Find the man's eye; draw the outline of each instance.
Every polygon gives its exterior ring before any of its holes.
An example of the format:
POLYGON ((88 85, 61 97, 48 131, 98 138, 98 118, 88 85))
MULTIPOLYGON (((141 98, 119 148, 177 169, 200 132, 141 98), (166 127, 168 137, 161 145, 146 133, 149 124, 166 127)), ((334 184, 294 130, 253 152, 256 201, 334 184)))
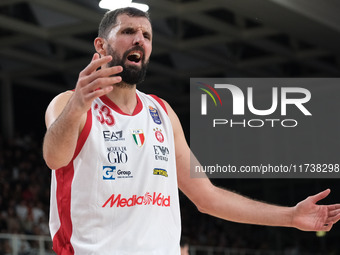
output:
POLYGON ((132 34, 134 32, 131 30, 127 30, 123 31, 123 34, 132 34))

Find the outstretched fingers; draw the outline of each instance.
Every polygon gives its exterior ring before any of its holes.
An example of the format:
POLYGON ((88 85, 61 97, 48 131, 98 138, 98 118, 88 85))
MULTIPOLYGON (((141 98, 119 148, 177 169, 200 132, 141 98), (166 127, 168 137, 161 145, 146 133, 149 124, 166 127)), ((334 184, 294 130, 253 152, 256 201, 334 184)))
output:
POLYGON ((97 53, 95 53, 92 58, 91 62, 80 72, 80 76, 85 76, 89 75, 94 72, 100 67, 105 64, 111 61, 112 60, 112 56, 108 56, 100 57, 101 56, 97 53))
POLYGON ((90 77, 88 78, 92 81, 88 81, 88 85, 86 89, 90 97, 99 97, 110 92, 113 88, 112 85, 121 82, 122 80, 121 76, 112 76, 122 71, 122 67, 118 66, 114 66, 116 67, 106 68, 103 70, 98 71, 94 76, 96 77, 90 77))
POLYGON ((109 68, 104 68, 98 69, 112 60, 112 56, 108 55, 108 56, 99 57, 99 53, 95 53, 92 58, 91 62, 80 72, 79 78, 85 78, 86 80, 88 83, 100 76, 102 77, 114 75, 122 71, 122 67, 118 66, 116 66, 109 68), (90 78, 90 80, 86 79, 86 78, 90 78))
POLYGON ((86 112, 90 108, 92 101, 96 98, 106 94, 112 91, 114 84, 121 82, 122 78, 118 75, 124 69, 120 66, 107 67, 101 68, 101 67, 105 66, 112 60, 112 56, 106 56, 100 57, 98 53, 95 53, 92 58, 91 62, 80 72, 78 80, 76 86, 74 96, 72 97, 73 107, 74 111, 86 112))
POLYGON ((311 201, 315 204, 319 201, 323 199, 329 195, 330 193, 330 189, 327 189, 315 195, 309 197, 310 200, 311 198, 311 201))
MULTIPOLYGON (((110 84, 114 84, 113 83, 107 84, 109 85, 104 86, 101 87, 88 93, 87 98, 88 96, 88 100, 92 100, 96 98, 100 97, 107 94, 111 91, 113 90, 113 86, 111 85, 110 84)), ((113 82, 116 83, 118 82, 113 82)))
POLYGON ((331 223, 334 224, 340 220, 340 205, 338 204, 334 205, 329 205, 328 208, 328 214, 327 223, 331 223))
POLYGON ((111 85, 121 82, 121 78, 118 74, 124 70, 121 66, 116 66, 105 68, 99 68, 112 60, 112 56, 105 56, 99 59, 99 54, 95 53, 92 59, 90 64, 80 73, 78 81, 78 86, 83 92, 89 100, 90 100, 108 93, 112 90, 111 85))
POLYGON ((340 204, 331 204, 333 205, 329 205, 327 206, 329 211, 335 211, 340 210, 340 204))
POLYGON ((90 89, 96 89, 102 85, 111 84, 121 81, 121 77, 117 75, 124 69, 120 66, 113 66, 115 67, 105 68, 101 69, 84 78, 84 83, 85 81, 89 85, 90 89))

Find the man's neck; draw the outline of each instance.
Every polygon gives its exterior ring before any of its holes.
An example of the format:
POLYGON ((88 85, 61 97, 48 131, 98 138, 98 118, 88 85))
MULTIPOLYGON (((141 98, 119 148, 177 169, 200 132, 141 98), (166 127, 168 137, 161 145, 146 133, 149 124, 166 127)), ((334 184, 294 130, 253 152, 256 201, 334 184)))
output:
POLYGON ((119 107, 123 112, 127 114, 132 115, 135 109, 137 104, 136 91, 136 86, 122 85, 123 86, 117 85, 119 86, 114 86, 112 91, 108 94, 107 93, 107 97, 119 107))

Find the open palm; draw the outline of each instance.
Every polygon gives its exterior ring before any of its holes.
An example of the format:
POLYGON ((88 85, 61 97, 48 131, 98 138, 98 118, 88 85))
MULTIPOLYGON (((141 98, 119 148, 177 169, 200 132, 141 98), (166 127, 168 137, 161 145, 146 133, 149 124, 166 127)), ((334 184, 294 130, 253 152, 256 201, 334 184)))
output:
POLYGON ((326 205, 320 205, 316 204, 317 202, 326 197, 327 197, 330 192, 330 188, 313 196, 310 196, 296 205, 292 221, 292 225, 297 228, 301 230, 308 231, 329 231, 332 227, 340 218, 340 204, 326 205))

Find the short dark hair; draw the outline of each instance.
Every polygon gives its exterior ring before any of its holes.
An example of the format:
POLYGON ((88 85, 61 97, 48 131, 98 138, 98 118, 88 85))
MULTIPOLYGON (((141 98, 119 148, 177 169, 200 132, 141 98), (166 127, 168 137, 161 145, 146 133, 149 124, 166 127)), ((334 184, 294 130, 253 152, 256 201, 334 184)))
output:
POLYGON ((126 7, 124 8, 116 9, 105 13, 100 23, 98 31, 98 36, 104 38, 106 38, 109 32, 117 23, 117 17, 120 15, 125 14, 131 17, 144 17, 148 19, 151 24, 151 22, 150 17, 148 12, 145 12, 133 7, 126 7))

